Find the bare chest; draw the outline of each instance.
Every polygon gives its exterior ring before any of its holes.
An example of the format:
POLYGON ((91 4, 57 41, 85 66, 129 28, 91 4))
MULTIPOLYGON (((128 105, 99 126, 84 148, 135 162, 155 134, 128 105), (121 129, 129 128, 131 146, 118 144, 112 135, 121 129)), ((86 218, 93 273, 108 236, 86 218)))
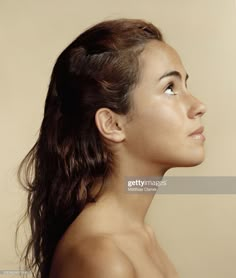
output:
POLYGON ((142 278, 146 277, 153 278, 179 278, 178 274, 174 266, 165 253, 158 245, 154 240, 149 243, 141 240, 122 237, 123 236, 116 236, 113 238, 116 244, 120 249, 129 259, 132 263, 136 271, 137 278, 142 278))

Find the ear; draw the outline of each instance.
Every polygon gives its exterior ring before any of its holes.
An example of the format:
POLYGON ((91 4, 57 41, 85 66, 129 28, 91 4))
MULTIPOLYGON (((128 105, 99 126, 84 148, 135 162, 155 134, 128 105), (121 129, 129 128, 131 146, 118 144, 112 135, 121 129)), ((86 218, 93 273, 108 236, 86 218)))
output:
POLYGON ((124 117, 115 113, 109 109, 107 108, 102 108, 98 109, 95 115, 95 121, 98 129, 103 137, 113 142, 121 142, 125 139, 124 124, 124 117))

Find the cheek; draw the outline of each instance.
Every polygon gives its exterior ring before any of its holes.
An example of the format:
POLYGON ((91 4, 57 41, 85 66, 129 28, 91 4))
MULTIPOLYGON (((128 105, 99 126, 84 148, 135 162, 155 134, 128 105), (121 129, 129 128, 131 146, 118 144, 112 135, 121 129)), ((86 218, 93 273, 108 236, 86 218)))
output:
POLYGON ((184 131, 184 115, 180 108, 177 109, 176 107, 162 105, 154 109, 153 108, 148 110, 142 117, 143 121, 142 126, 147 128, 153 133, 162 137, 165 136, 176 136, 182 132, 184 131))
POLYGON ((203 161, 203 151, 201 147, 193 145, 187 136, 187 124, 188 120, 185 112, 182 106, 175 105, 174 107, 162 105, 156 108, 147 109, 134 118, 134 120, 127 130, 127 137, 125 143, 128 153, 132 155, 136 159, 153 163, 160 164, 160 163, 169 167, 176 166, 174 167, 192 166, 197 165, 203 161))
POLYGON ((173 107, 163 107, 155 108, 157 107, 147 109, 141 113, 135 119, 128 133, 128 137, 127 138, 130 143, 129 146, 136 154, 148 155, 149 156, 155 153, 159 153, 163 150, 170 149, 168 150, 173 151, 182 142, 181 137, 183 134, 183 125, 184 121, 183 114, 179 111, 177 109, 173 109, 173 107))

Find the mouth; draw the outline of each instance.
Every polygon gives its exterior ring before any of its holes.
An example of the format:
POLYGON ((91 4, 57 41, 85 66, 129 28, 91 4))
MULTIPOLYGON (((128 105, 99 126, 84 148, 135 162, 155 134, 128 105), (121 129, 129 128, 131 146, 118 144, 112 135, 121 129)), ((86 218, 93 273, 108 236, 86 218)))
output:
POLYGON ((190 137, 196 140, 205 141, 206 139, 204 135, 203 134, 204 128, 202 125, 201 127, 197 129, 190 134, 189 135, 190 137))

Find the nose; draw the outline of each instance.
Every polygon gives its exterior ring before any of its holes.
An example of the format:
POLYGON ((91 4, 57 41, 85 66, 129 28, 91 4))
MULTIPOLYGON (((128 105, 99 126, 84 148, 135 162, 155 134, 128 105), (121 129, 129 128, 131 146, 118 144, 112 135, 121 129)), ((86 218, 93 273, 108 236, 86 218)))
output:
POLYGON ((191 94, 192 99, 191 106, 190 104, 190 109, 188 111, 188 116, 191 118, 196 118, 201 117, 205 114, 207 110, 205 104, 192 95, 191 94))

